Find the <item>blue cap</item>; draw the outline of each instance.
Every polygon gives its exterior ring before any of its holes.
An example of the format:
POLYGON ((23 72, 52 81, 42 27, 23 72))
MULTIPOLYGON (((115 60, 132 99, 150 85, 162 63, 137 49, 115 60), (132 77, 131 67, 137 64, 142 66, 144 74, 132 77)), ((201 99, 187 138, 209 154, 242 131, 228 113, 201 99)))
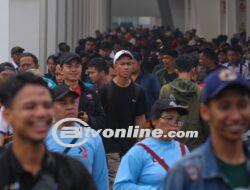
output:
POLYGON ((208 75, 208 76, 205 80, 205 85, 202 91, 201 97, 201 101, 204 103, 211 99, 212 99, 215 97, 222 91, 226 88, 230 86, 234 86, 235 85, 240 86, 248 90, 250 90, 249 85, 249 83, 239 74, 231 71, 227 69, 217 69, 217 70, 208 75))
POLYGON ((135 60, 139 61, 138 62, 142 60, 140 59, 142 59, 140 54, 136 52, 132 52, 132 54, 135 60))

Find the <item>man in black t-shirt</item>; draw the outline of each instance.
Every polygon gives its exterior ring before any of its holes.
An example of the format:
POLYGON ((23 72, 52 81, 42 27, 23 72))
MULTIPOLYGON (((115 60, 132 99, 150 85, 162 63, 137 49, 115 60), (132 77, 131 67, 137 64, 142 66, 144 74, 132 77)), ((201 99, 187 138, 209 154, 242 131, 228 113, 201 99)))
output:
POLYGON ((13 143, 0 153, 0 190, 11 189, 27 189, 38 190, 42 189, 51 190, 57 189, 64 190, 78 190, 82 189, 87 190, 95 190, 96 188, 94 182, 84 166, 78 161, 66 156, 50 152, 46 148, 44 142, 53 119, 52 98, 46 82, 41 78, 27 72, 9 78, 0 85, 0 98, 5 108, 3 112, 4 119, 13 126, 13 143))
MULTIPOLYGON (((127 129, 131 126, 138 125, 140 128, 145 126, 146 123, 145 114, 147 111, 147 105, 145 95, 143 89, 138 85, 133 83, 130 78, 132 65, 133 55, 128 51, 122 50, 117 52, 114 58, 114 68, 116 72, 116 77, 111 81, 105 85, 101 88, 99 93, 101 100, 103 106, 106 113, 106 128, 117 129, 127 129)), ((109 185, 112 187, 112 183, 120 161, 120 157, 128 151, 136 142, 136 138, 112 138, 108 139, 104 139, 104 144, 106 149, 108 160, 109 171, 111 184, 109 185)))

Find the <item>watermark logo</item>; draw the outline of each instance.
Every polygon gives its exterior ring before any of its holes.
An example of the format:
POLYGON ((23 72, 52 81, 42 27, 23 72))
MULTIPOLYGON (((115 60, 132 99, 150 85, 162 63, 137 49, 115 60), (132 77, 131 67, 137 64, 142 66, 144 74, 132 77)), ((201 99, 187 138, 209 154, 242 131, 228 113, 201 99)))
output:
POLYGON ((84 144, 88 141, 88 137, 82 138, 83 136, 84 131, 89 129, 89 125, 85 122, 80 119, 76 118, 67 118, 60 120, 52 126, 52 136, 57 143, 62 146, 71 148, 80 146, 84 144), (59 137, 58 136, 57 131, 59 127, 60 126, 65 123, 69 123, 67 122, 73 122, 73 123, 77 122, 81 124, 82 125, 67 126, 63 126, 60 131, 59 133, 60 138, 59 137), (79 142, 75 143, 65 143, 60 139, 61 138, 70 139, 83 139, 79 142), (83 125, 84 127, 80 126, 83 125))
POLYGON ((88 124, 80 119, 76 118, 66 118, 61 120, 54 124, 52 128, 52 136, 57 143, 62 146, 71 148, 80 146, 87 142, 89 139, 94 138, 101 136, 104 138, 139 138, 141 139, 150 137, 157 138, 168 138, 172 139, 177 138, 198 138, 198 131, 170 131, 164 132, 160 129, 140 128, 138 125, 134 126, 129 126, 126 130, 125 128, 121 129, 114 129, 108 128, 95 130, 90 128, 88 124), (71 139, 71 142, 67 143, 63 142, 62 139, 71 139), (61 126, 60 131, 58 128, 61 126), (58 134, 59 131, 59 136, 58 134))
POLYGON ((82 128, 78 127, 62 127, 61 131, 60 132, 60 137, 63 138, 82 138, 83 134, 82 136, 82 128))

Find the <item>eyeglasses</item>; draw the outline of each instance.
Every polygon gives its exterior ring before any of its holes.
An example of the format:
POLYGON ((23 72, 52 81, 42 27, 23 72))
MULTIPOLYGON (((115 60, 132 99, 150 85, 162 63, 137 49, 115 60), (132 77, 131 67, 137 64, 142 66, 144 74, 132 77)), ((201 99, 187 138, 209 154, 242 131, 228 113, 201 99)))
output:
POLYGON ((179 127, 182 127, 184 124, 184 122, 178 118, 174 117, 170 117, 164 116, 166 117, 159 117, 161 118, 167 123, 171 125, 175 125, 179 127))

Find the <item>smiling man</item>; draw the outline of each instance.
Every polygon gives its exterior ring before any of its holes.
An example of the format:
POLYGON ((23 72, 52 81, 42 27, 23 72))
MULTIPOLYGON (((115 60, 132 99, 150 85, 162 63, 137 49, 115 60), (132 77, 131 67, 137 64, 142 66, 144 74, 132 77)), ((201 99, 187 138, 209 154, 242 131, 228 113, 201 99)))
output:
POLYGON ((12 125, 13 129, 13 143, 4 150, 0 155, 0 189, 45 189, 49 190, 56 189, 62 189, 66 190, 73 189, 95 189, 95 186, 90 176, 82 164, 71 158, 59 154, 48 152, 44 144, 44 140, 47 134, 52 122, 53 111, 52 106, 52 98, 46 82, 41 78, 29 73, 25 73, 11 77, 1 84, 0 89, 0 97, 2 102, 5 107, 3 114, 6 121, 12 125))
POLYGON ((77 102, 79 114, 79 117, 89 124, 92 128, 97 129, 103 128, 105 117, 104 111, 101 105, 99 98, 96 93, 95 91, 89 83, 85 83, 80 80, 81 75, 82 71, 82 63, 81 59, 77 54, 73 53, 69 53, 67 54, 66 54, 62 57, 60 62, 61 70, 64 79, 64 83, 68 86, 79 95, 79 98, 77 98, 77 102))
POLYGON ((201 96, 202 102, 200 108, 201 116, 210 124, 211 137, 204 145, 194 151, 185 159, 180 162, 172 171, 168 177, 166 187, 167 190, 211 190, 209 189, 218 190, 224 189, 227 190, 246 190, 250 188, 250 149, 249 144, 243 142, 243 134, 249 129, 250 119, 250 98, 249 100, 250 91, 249 84, 240 75, 226 69, 222 69, 215 71, 208 76, 205 81, 205 86, 201 96))

